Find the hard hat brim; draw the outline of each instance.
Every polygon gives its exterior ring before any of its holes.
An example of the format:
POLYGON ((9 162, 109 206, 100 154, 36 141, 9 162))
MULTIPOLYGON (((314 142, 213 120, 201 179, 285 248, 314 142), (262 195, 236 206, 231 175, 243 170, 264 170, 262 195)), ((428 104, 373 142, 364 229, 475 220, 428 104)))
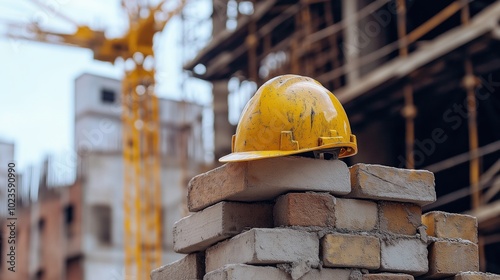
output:
POLYGON ((339 158, 351 156, 357 154, 357 147, 355 143, 337 143, 335 144, 325 145, 307 149, 291 150, 287 150, 285 151, 281 150, 259 151, 238 152, 234 152, 220 158, 218 162, 240 162, 257 160, 261 159, 278 157, 283 156, 287 156, 307 152, 314 151, 318 151, 335 148, 350 148, 350 152, 345 153, 340 155, 339 158))

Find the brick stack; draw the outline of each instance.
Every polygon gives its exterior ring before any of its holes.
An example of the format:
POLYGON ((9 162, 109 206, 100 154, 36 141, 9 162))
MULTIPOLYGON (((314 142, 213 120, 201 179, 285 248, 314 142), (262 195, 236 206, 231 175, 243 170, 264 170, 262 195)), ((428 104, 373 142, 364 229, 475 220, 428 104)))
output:
POLYGON ((238 163, 231 163, 195 177, 189 182, 188 209, 195 213, 178 221, 174 228, 174 250, 187 255, 184 259, 151 271, 152 280, 177 279, 232 280, 253 279, 280 280, 299 279, 303 280, 324 279, 404 280, 413 278, 471 280, 500 279, 497 275, 476 272, 478 268, 477 223, 474 217, 440 212, 431 212, 422 216, 421 206, 435 202, 434 175, 428 171, 399 169, 377 165, 358 164, 348 168, 344 162, 337 160, 328 161, 295 157, 287 157, 238 163))

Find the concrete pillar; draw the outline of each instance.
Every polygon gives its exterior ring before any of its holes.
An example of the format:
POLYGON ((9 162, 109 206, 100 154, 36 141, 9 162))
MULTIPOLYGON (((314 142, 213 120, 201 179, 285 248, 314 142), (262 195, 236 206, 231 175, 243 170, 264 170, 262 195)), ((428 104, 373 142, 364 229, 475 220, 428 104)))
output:
MULTIPOLYGON (((391 28, 390 23, 397 20, 396 16, 392 11, 392 9, 382 8, 359 20, 357 27, 358 29, 357 33, 359 53, 358 56, 363 57, 372 53, 383 47, 389 43, 387 37, 387 29, 391 28)), ((380 65, 384 63, 387 59, 383 57, 372 62, 360 67, 357 74, 361 77, 374 70, 380 65)), ((358 11, 372 3, 374 1, 368 0, 358 0, 358 5, 357 9, 358 11)))
POLYGON ((226 29, 227 13, 227 1, 225 0, 213 0, 213 9, 212 22, 213 26, 212 35, 214 36, 216 35, 225 29, 226 29))
POLYGON ((344 55, 349 72, 347 75, 347 82, 352 83, 356 82, 365 74, 373 70, 379 65, 385 62, 386 58, 381 58, 374 61, 363 66, 359 66, 356 60, 369 54, 379 49, 388 43, 387 38, 387 29, 391 28, 390 23, 397 18, 392 9, 383 8, 376 11, 365 17, 358 19, 356 14, 374 1, 369 0, 342 0, 342 19, 347 21, 347 25, 343 31, 344 35, 344 41, 341 45, 342 54, 344 55))
POLYGON ((219 81, 213 81, 213 99, 214 121, 214 154, 216 162, 220 157, 230 153, 231 149, 232 136, 235 132, 235 127, 229 123, 228 116, 228 80, 223 80, 219 81))
MULTIPOLYGON (((214 121, 214 158, 217 163, 219 158, 231 152, 231 148, 232 136, 235 131, 235 127, 230 124, 228 118, 228 80, 222 80, 220 81, 213 81, 213 99, 214 121)), ((212 36, 215 36, 226 29, 227 13, 227 0, 213 0, 213 8, 212 23, 213 25, 212 36)))
POLYGON ((359 28, 358 27, 357 20, 355 16, 358 8, 358 1, 348 0, 342 0, 342 20, 347 20, 348 24, 343 31, 344 35, 344 42, 340 45, 343 56, 344 55, 349 72, 346 76, 347 82, 349 84, 356 82, 359 78, 359 71, 353 63, 353 60, 357 58, 359 54, 359 47, 360 49, 358 38, 359 34, 358 33, 359 28))

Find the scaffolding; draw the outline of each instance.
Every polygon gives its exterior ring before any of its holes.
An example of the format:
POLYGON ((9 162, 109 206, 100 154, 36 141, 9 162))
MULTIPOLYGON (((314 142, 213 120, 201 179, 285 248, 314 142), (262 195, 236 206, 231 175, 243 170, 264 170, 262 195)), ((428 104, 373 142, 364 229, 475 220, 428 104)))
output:
POLYGON ((500 246, 500 175, 500 145, 498 127, 499 118, 485 121, 487 112, 478 110, 479 104, 489 104, 491 112, 499 102, 482 102, 479 97, 498 90, 500 56, 497 51, 500 39, 500 1, 476 1, 450 0, 432 4, 401 0, 353 1, 312 1, 251 1, 254 11, 249 15, 240 13, 230 16, 230 8, 250 1, 227 1, 222 4, 214 0, 214 7, 220 7, 212 17, 214 32, 213 40, 184 66, 194 76, 214 83, 214 98, 222 93, 215 90, 215 84, 225 83, 233 77, 261 84, 273 76, 289 73, 311 76, 333 91, 346 108, 354 131, 366 131, 367 135, 374 136, 387 144, 370 143, 369 150, 396 151, 386 156, 361 149, 354 161, 375 162, 398 166, 398 159, 406 168, 423 168, 435 172, 438 187, 445 185, 443 189, 438 189, 438 201, 425 209, 445 209, 450 206, 456 211, 471 213, 478 218, 480 234, 481 269, 498 270, 499 264, 491 257, 500 246), (439 116, 453 128, 446 132, 434 123, 435 129, 431 130, 428 125, 439 116), (451 101, 464 96, 463 110, 453 108, 452 115, 445 110, 451 101), (454 143, 437 151, 436 147, 442 139, 456 137, 454 143), (376 119, 383 119, 382 129, 374 129, 376 119), (460 189, 466 179, 470 184, 460 189), (426 142, 427 138, 435 142, 431 145, 426 142), (205 68, 203 72, 195 71, 200 67, 205 68), (236 20, 236 26, 227 23, 236 20))

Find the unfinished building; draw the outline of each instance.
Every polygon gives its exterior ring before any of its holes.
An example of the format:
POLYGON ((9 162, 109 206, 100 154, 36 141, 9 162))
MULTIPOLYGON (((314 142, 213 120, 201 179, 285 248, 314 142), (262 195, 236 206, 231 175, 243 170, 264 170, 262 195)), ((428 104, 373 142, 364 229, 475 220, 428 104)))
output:
MULTIPOLYGON (((86 74, 76 78, 75 107, 75 148, 82 160, 81 165, 80 176, 86 179, 82 182, 83 216, 83 252, 86 257, 84 261, 85 279, 98 279, 113 272, 121 275, 123 266, 124 230, 124 195, 123 189, 124 179, 122 145, 121 103, 119 98, 121 83, 117 80, 86 74)), ((171 229, 175 220, 185 215, 184 197, 186 181, 201 170, 204 163, 203 136, 201 129, 202 107, 196 104, 163 99, 159 99, 161 133, 161 147, 162 227, 163 244, 162 249, 162 261, 178 259, 179 255, 173 254, 171 229)))
POLYGON ((213 38, 185 67, 193 76, 213 83, 215 127, 215 158, 229 153, 234 126, 228 121, 228 95, 241 93, 245 84, 254 83, 256 88, 273 76, 290 73, 313 77, 334 92, 345 108, 350 119, 352 130, 358 137, 359 155, 347 160, 348 165, 360 162, 381 164, 398 167, 426 169, 435 173, 437 189, 437 201, 424 207, 424 211, 437 210, 472 214, 478 218, 480 267, 482 271, 500 272, 500 264, 497 253, 500 248, 500 202, 499 198, 500 142, 500 100, 497 93, 500 88, 500 55, 499 51, 500 27, 500 1, 406 1, 402 0, 284 1, 221 1, 213 0, 213 38), (230 79, 239 81, 240 87, 227 88, 230 79))
MULTIPOLYGON (((0 267, 0 279, 129 279, 137 276, 124 274, 124 231, 123 186, 124 174, 123 170, 121 104, 120 96, 121 81, 91 74, 83 74, 75 79, 75 99, 74 153, 53 161, 47 160, 37 173, 41 174, 39 178, 27 176, 30 195, 18 205, 17 257, 19 271, 11 274, 4 260, 8 249, 4 238, 8 235, 5 214, 1 215, 0 250, 2 263, 0 267), (75 174, 68 184, 54 184, 58 176, 63 176, 68 172, 75 174)), ((202 128, 202 105, 159 98, 162 144, 161 142, 162 224, 162 263, 178 260, 182 255, 173 252, 172 229, 174 222, 184 216, 187 212, 185 187, 189 179, 205 169, 205 155, 202 128)), ((0 143, 1 152, 0 161, 4 163, 13 160, 13 145, 0 143)), ((25 193, 24 182, 17 185, 18 194, 25 193)), ((22 174, 17 174, 19 183, 22 174)), ((5 178, 6 174, 0 173, 5 178)))

